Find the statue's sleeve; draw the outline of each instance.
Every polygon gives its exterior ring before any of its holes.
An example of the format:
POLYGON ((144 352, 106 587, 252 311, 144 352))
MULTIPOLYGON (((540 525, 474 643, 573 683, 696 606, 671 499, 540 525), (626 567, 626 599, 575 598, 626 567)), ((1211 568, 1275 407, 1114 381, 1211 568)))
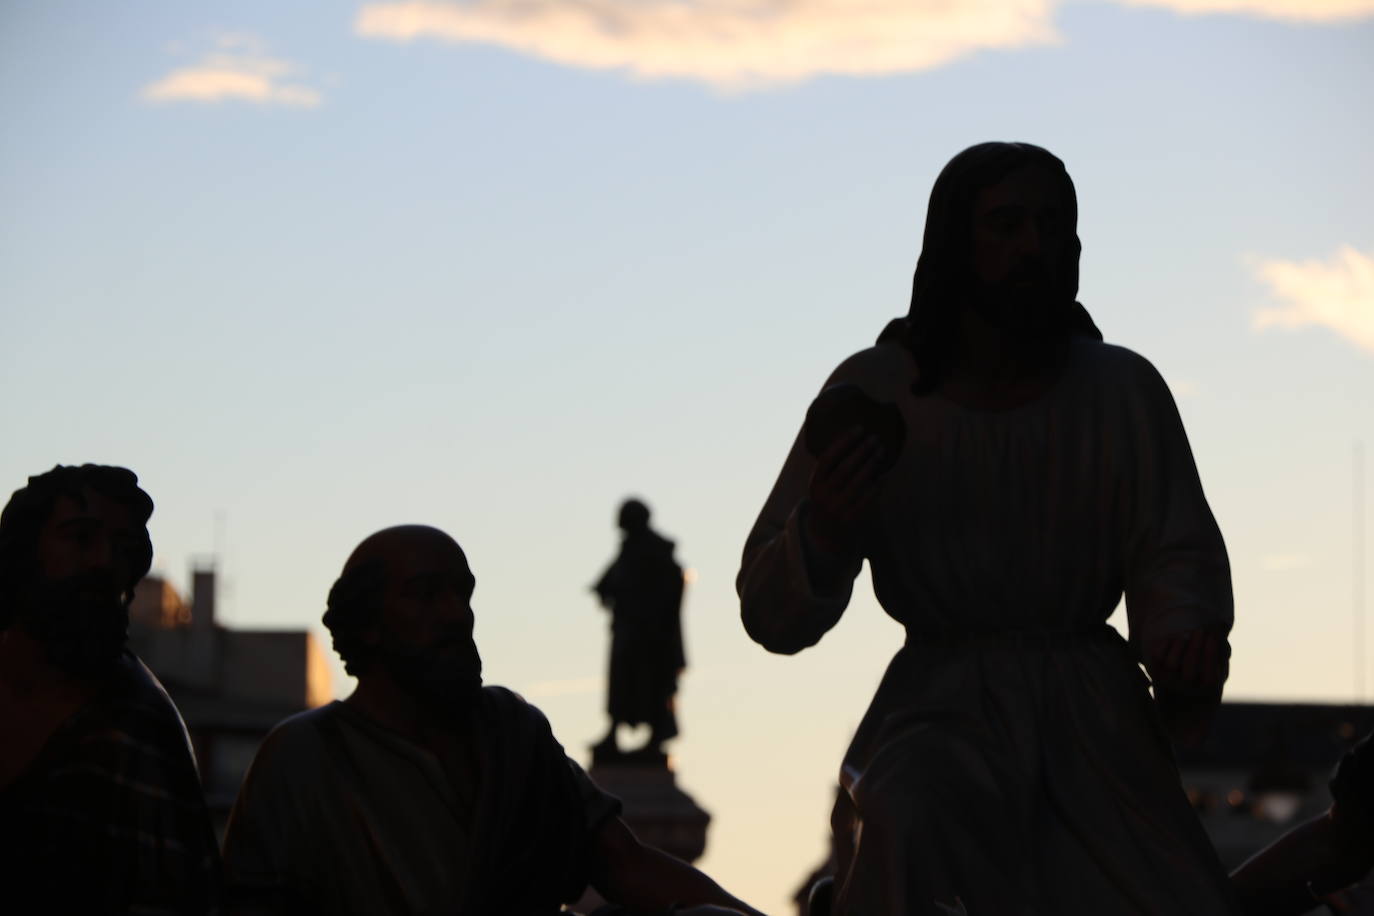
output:
POLYGON ((751 637, 771 652, 792 654, 816 643, 838 621, 849 602, 853 581, 862 567, 862 558, 821 558, 803 534, 802 523, 808 508, 806 496, 816 460, 809 454, 799 433, 775 484, 745 543, 741 567, 736 583, 744 626, 751 637), (834 592, 823 593, 815 586, 814 568, 819 559, 840 572, 834 592))
POLYGON ((1223 538, 1205 497, 1195 462, 1178 410, 1163 378, 1146 360, 1131 353, 1132 361, 1122 450, 1131 472, 1125 482, 1124 586, 1131 641, 1140 649, 1163 637, 1204 627, 1225 636, 1233 624, 1233 600, 1229 563, 1223 538))
POLYGON ((592 590, 596 593, 603 606, 610 608, 614 603, 615 581, 618 575, 620 567, 620 561, 618 556, 606 569, 596 583, 592 586, 592 590))
POLYGON ((580 806, 587 835, 595 835, 607 821, 622 814, 622 803, 618 798, 602 790, 575 761, 564 755, 578 791, 580 806))

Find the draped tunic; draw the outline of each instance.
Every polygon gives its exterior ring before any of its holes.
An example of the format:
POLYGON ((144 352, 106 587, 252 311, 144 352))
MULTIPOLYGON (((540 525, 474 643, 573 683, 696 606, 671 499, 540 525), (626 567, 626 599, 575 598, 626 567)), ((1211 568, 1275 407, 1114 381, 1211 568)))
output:
POLYGON ((582 895, 591 873, 595 833, 620 811, 620 801, 600 791, 557 743, 543 714, 511 691, 488 685, 478 702, 481 772, 475 804, 467 805, 437 756, 339 701, 286 719, 268 736, 250 767, 230 818, 223 851, 229 913, 430 914, 510 914, 516 916, 550 916, 582 895))
POLYGON ((1183 793, 1172 753, 1138 662, 1142 645, 1201 626, 1226 634, 1233 620, 1229 565, 1220 531, 1205 500, 1186 435, 1166 384, 1146 359, 1122 347, 1076 338, 1058 378, 1037 399, 1007 410, 975 409, 909 391, 916 370, 908 349, 885 342, 843 362, 825 384, 854 383, 876 400, 898 405, 908 432, 895 467, 883 476, 876 504, 862 531, 862 556, 831 559, 848 573, 831 594, 817 590, 802 526, 814 461, 799 435, 747 541, 737 582, 743 621, 752 638, 773 652, 793 653, 817 642, 840 619, 865 558, 879 604, 908 631, 845 755, 837 813, 838 913, 997 912, 1224 913, 1233 911, 1224 873, 1183 793), (1130 646, 1105 623, 1125 593, 1130 646))
POLYGON ((592 588, 612 614, 612 632, 607 695, 607 711, 614 724, 649 725, 657 742, 676 737, 678 729, 673 703, 679 674, 686 664, 682 635, 681 608, 684 589, 683 570, 674 558, 674 543, 647 528, 626 534, 619 555, 592 588))

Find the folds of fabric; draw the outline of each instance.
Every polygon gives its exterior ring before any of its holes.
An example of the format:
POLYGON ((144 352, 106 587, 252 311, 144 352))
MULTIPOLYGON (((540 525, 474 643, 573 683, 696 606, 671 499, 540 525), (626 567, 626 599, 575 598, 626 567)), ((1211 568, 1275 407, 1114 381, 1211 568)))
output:
MULTIPOLYGON (((858 555, 828 564, 855 577, 866 559, 880 605, 909 632, 844 758, 835 842, 845 863, 835 912, 853 914, 946 913, 1044 913, 1221 914, 1232 912, 1224 874, 1186 800, 1138 660, 1148 646, 1169 635, 1200 627, 1225 635, 1234 613, 1225 545, 1205 499, 1181 421, 1164 381, 1146 360, 1122 348, 1080 337, 1072 343, 1062 374, 1040 399, 1006 411, 981 411, 910 391, 915 367, 908 349, 890 341, 850 357, 825 383, 849 382, 902 411, 908 434, 896 466, 885 477, 858 555), (1130 646, 1104 624, 1125 594, 1130 646)), ((745 545, 737 586, 746 630, 772 652, 795 652, 817 641, 840 620, 850 600, 850 581, 819 590, 809 571, 803 522, 814 459, 796 443, 745 545)))
POLYGON ((475 808, 465 802, 434 755, 338 702, 294 717, 279 725, 259 751, 232 812, 223 855, 231 909, 341 913, 556 913, 561 903, 577 899, 586 884, 591 838, 604 821, 618 812, 620 803, 593 787, 584 773, 564 755, 541 712, 507 690, 487 687, 480 706, 481 776, 475 808))
POLYGON ((1180 788, 1177 770, 1141 673, 1122 640, 1106 627, 1099 631, 1029 639, 999 638, 938 647, 909 644, 895 658, 843 761, 842 788, 858 829, 849 856, 840 856, 837 914, 939 913, 957 899, 972 913, 1072 913, 1217 914, 1231 912, 1230 893, 1220 863, 1180 788))

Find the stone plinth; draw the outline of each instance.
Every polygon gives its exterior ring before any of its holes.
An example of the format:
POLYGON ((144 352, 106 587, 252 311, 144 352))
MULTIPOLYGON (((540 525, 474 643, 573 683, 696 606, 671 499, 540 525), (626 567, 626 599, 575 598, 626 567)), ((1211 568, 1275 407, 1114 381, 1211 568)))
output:
MULTIPOLYGON (((704 852, 710 815, 676 784, 675 775, 666 756, 656 752, 606 753, 598 751, 588 772, 593 781, 605 791, 619 798, 623 804, 622 817, 641 842, 690 863, 696 861, 704 852)), ((587 913, 603 902, 590 887, 586 895, 572 908, 578 912, 587 913)))
POLYGON ((676 784, 675 775, 665 761, 656 764, 627 762, 594 763, 588 774, 599 786, 622 801, 624 806, 622 817, 640 841, 688 862, 695 862, 704 852, 710 815, 676 784))

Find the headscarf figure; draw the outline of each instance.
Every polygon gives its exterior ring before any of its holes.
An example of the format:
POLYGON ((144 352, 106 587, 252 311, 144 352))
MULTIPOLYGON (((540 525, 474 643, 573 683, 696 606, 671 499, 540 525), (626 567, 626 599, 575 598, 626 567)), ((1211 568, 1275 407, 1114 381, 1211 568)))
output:
POLYGON ((959 312, 965 303, 975 299, 976 280, 972 268, 973 208, 978 192, 997 183, 1013 171, 1028 166, 1040 166, 1061 180, 1064 213, 1069 238, 1059 263, 1046 266, 1051 285, 1043 304, 1047 310, 1037 328, 1046 338, 1081 335, 1099 340, 1103 337, 1084 307, 1076 301, 1081 243, 1077 235, 1077 203, 1074 185, 1061 159, 1041 147, 1021 142, 988 142, 969 147, 951 159, 938 176, 930 195, 922 249, 915 272, 908 316, 891 321, 879 337, 879 342, 898 340, 911 349, 921 376, 912 387, 917 396, 930 393, 948 373, 958 335, 959 312))

